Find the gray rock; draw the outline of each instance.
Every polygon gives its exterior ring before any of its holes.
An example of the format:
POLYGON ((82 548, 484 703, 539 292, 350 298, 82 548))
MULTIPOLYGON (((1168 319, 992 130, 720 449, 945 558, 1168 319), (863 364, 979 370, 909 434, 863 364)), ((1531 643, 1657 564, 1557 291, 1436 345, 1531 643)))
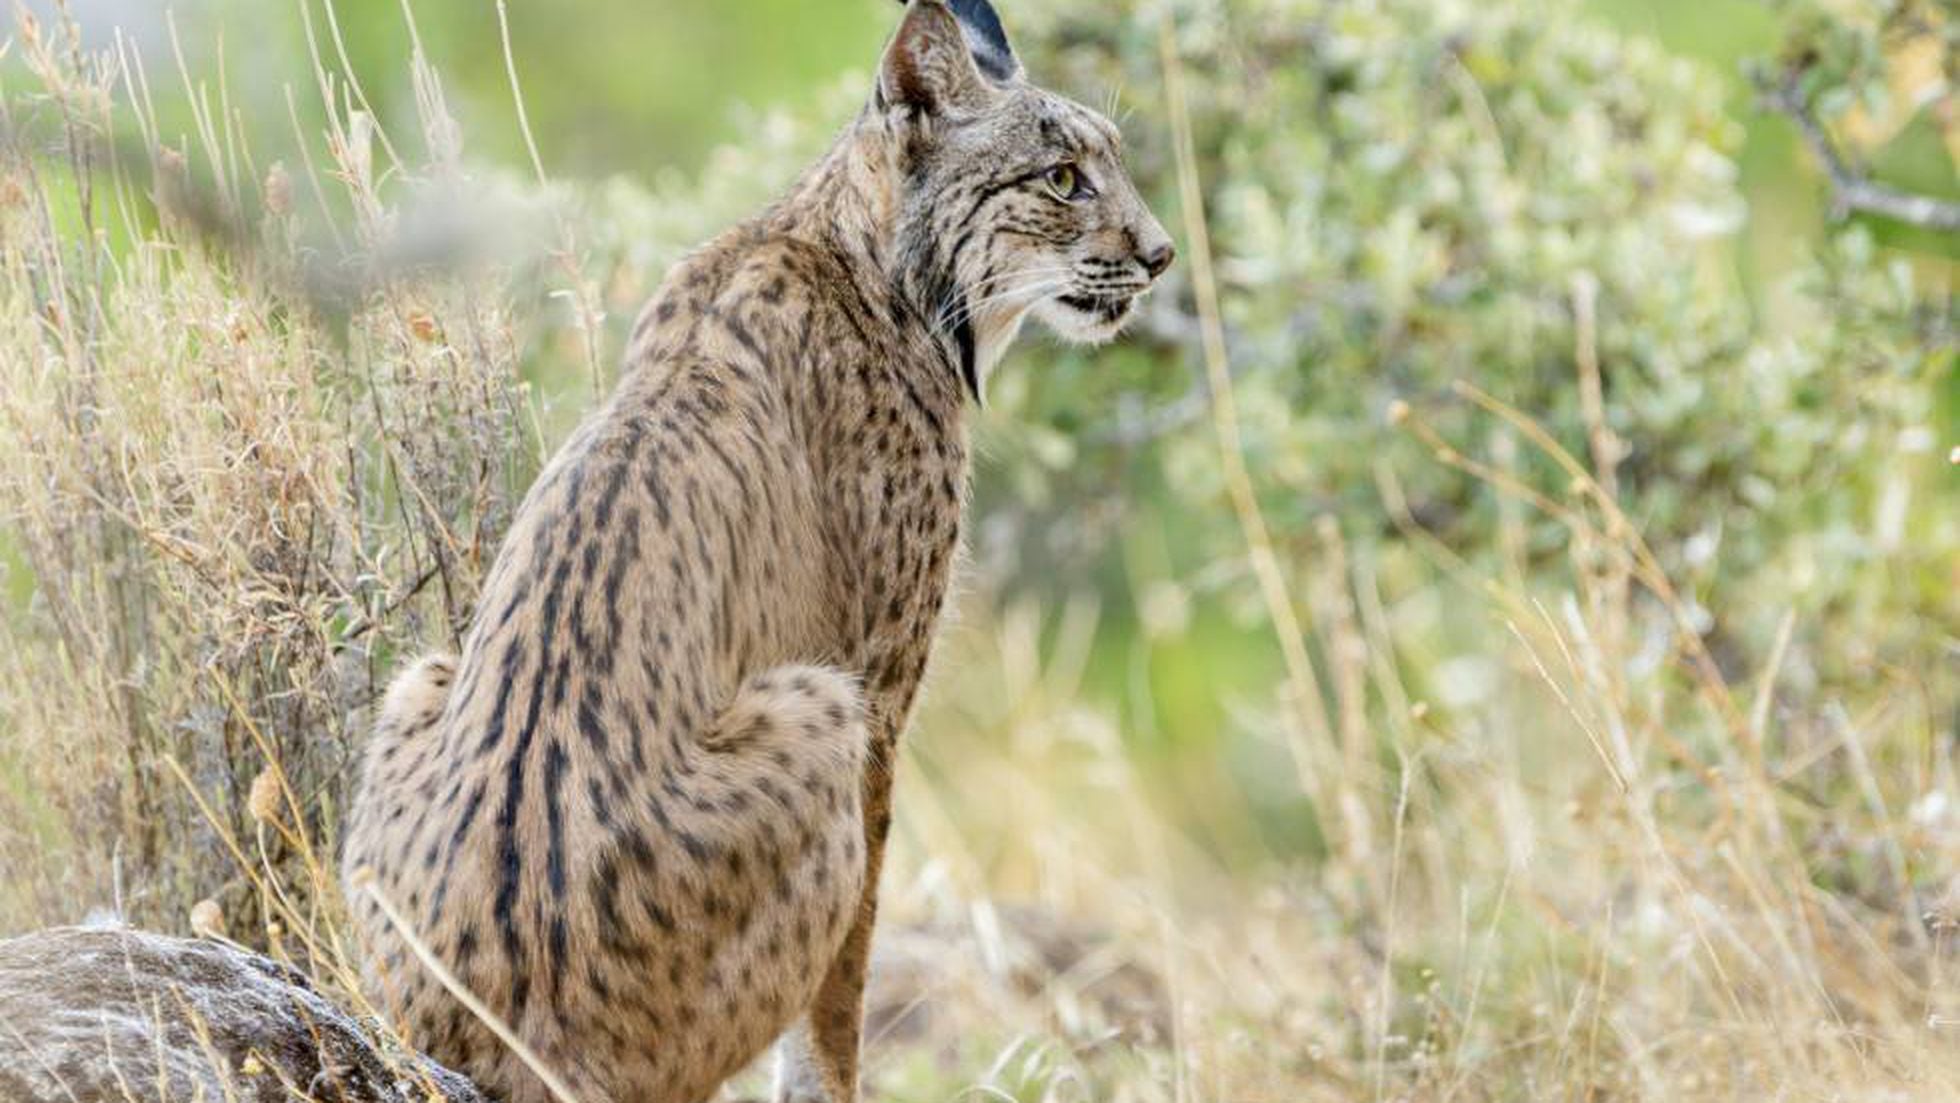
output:
POLYGON ((283 1103, 302 1097, 326 1103, 488 1103, 465 1078, 420 1056, 386 1048, 375 1034, 323 997, 299 971, 223 942, 186 940, 117 927, 65 927, 0 941, 0 1099, 10 1103, 172 1103, 196 1099, 283 1103))

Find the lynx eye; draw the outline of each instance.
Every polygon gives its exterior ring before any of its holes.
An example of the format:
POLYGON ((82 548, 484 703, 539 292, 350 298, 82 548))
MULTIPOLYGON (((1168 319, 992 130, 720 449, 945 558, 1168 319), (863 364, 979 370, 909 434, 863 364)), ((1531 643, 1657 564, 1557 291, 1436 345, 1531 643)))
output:
POLYGON ((1045 173, 1044 183, 1055 197, 1064 201, 1075 201, 1086 197, 1088 192, 1077 169, 1072 164, 1064 163, 1051 168, 1045 173))

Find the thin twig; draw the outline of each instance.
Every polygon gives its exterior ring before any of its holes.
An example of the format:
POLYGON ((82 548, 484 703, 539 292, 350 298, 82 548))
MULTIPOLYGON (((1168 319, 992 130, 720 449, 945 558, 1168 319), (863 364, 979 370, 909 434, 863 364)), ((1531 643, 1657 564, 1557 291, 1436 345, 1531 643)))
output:
POLYGON ((579 1103, 578 1098, 564 1081, 508 1024, 477 997, 445 966, 380 889, 367 870, 357 870, 353 877, 355 891, 365 894, 374 902, 396 933, 417 959, 448 992, 510 1049, 561 1103, 579 1103))

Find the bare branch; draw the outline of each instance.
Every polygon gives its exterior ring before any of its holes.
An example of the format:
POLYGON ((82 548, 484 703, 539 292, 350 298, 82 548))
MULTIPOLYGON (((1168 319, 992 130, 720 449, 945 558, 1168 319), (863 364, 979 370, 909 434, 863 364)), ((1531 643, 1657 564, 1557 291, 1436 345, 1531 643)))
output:
POLYGON ((1960 232, 1960 203, 1895 189, 1872 181, 1863 171, 1851 164, 1837 147, 1800 88, 1801 69, 1791 69, 1777 85, 1765 89, 1765 98, 1769 105, 1795 123, 1804 142, 1825 170, 1832 188, 1832 213, 1840 219, 1854 212, 1873 214, 1919 227, 1948 232, 1960 232))

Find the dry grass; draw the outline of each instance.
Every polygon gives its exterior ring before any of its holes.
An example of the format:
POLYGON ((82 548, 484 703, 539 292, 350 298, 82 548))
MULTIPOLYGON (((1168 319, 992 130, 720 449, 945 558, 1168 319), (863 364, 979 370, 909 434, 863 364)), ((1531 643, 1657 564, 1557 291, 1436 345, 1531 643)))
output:
MULTIPOLYGON (((1365 551, 1329 522, 1311 547, 1274 548, 1239 460, 1222 341, 1206 342, 1226 462, 1245 484, 1234 497, 1288 675, 1268 698, 1239 703, 1248 739, 1286 747, 1299 807, 1327 844, 1316 862, 1203 849, 1167 794, 1180 780, 1146 775, 1083 678, 1101 618, 1087 599, 1054 611, 1008 601, 978 576, 943 646, 905 788, 887 912, 910 933, 888 949, 898 994, 870 1066, 884 1098, 1057 1100, 1946 1099, 1960 1091, 1944 909, 1924 895, 1960 858, 1960 824, 1942 691, 1929 671, 1875 671, 1869 685, 1786 694, 1783 676, 1806 648, 1831 647, 1830 625, 1789 623, 1773 655, 1738 679, 1703 646, 1693 601, 1676 592, 1622 499, 1589 328, 1582 324, 1572 372, 1593 429, 1582 460, 1520 413, 1465 387, 1509 452, 1444 439, 1424 409, 1396 413, 1448 465, 1566 530, 1562 564, 1479 571, 1403 514, 1398 548, 1365 551), (1439 602, 1459 604, 1473 640, 1449 653, 1415 631, 1439 602), (1526 484, 1518 449, 1550 459, 1561 485, 1526 484), (1481 671, 1475 693, 1453 700, 1445 660, 1481 671)), ((294 168, 255 164, 223 91, 180 74, 203 113, 189 149, 158 135, 145 70, 130 54, 95 59, 24 18, 14 46, 35 80, 0 99, 0 490, 13 601, 0 625, 0 932, 76 918, 77 902, 104 903, 149 926, 214 928, 304 963, 351 999, 331 855, 340 799, 367 705, 400 654, 456 635, 468 616, 479 575, 544 446, 546 417, 519 377, 525 361, 600 373, 597 284, 565 219, 551 221, 541 265, 471 249, 432 211, 492 202, 467 169, 433 75, 418 56, 419 157, 375 128, 358 87, 323 60, 315 79, 330 122, 323 151, 294 168), (563 289, 576 309, 552 315, 541 293, 563 289)), ((1200 801, 1216 839, 1258 835, 1229 788, 1200 801)), ((1185 151, 1187 235, 1203 265, 1201 188, 1185 151)), ((1215 329, 1217 306, 1200 270, 1199 321, 1215 329)), ((1590 319, 1592 290, 1580 281, 1574 311, 1590 319)))
MULTIPOLYGON (((250 837, 249 790, 255 775, 276 767, 296 804, 296 826, 326 840, 367 705, 401 648, 452 638, 469 615, 477 579, 535 462, 504 278, 481 262, 421 273, 404 258, 449 244, 415 240, 414 210, 465 186, 450 123, 428 82, 425 161, 403 165, 360 108, 357 88, 321 77, 331 111, 327 160, 292 170, 252 162, 234 106, 184 75, 200 114, 194 145, 178 149, 157 133, 145 67, 132 53, 84 57, 63 28, 38 29, 23 11, 17 47, 38 86, 7 92, 3 200, 5 449, 0 461, 16 575, 32 588, 32 607, 9 619, 1 672, 8 706, 0 866, 12 890, 0 902, 0 923, 13 928, 79 900, 109 901, 139 922, 176 922, 191 902, 213 896, 250 929, 265 913, 244 872, 213 860, 223 833, 250 837), (314 202, 347 215, 326 235, 296 212, 314 202), (50 849, 76 855, 75 863, 47 863, 50 849)), ((267 872, 293 876, 299 853, 274 839, 267 872)))

